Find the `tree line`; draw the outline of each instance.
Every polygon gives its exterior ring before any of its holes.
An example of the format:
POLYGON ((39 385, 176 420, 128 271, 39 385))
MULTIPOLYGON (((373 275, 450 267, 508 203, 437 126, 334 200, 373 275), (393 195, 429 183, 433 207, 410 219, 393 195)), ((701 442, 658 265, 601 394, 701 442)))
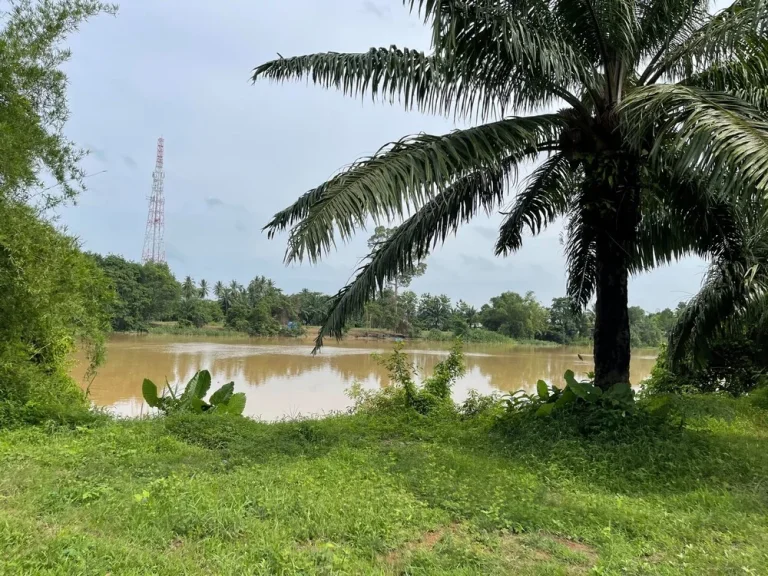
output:
MULTIPOLYGON (((132 262, 120 256, 90 254, 90 258, 102 269, 113 285, 116 297, 111 307, 112 326, 115 331, 146 331, 152 322, 165 321, 177 322, 178 326, 202 328, 210 324, 222 324, 227 328, 257 336, 302 334, 306 327, 320 325, 328 315, 332 297, 306 288, 295 294, 286 294, 269 278, 257 276, 245 285, 235 281, 210 283, 204 279, 197 281, 189 276, 179 283, 167 265, 132 262)), ((594 312, 589 309, 581 311, 566 297, 555 298, 548 307, 538 301, 533 291, 522 295, 512 292, 504 292, 478 308, 462 300, 454 303, 446 294, 418 294, 411 290, 401 290, 411 279, 398 278, 397 285, 389 284, 349 322, 349 326, 386 331, 407 337, 425 337, 439 339, 460 335, 468 340, 541 340, 564 344, 591 341, 594 329, 594 312)), ((630 307, 631 344, 636 347, 660 345, 673 329, 679 309, 649 313, 639 307, 630 307)))

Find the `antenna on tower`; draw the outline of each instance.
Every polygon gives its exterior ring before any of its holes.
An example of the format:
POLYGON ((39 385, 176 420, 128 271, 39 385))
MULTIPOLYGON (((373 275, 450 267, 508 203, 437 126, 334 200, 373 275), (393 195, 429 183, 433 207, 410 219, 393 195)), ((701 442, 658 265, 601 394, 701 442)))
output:
POLYGON ((164 226, 164 178, 165 174, 163 170, 164 158, 164 139, 160 137, 157 143, 156 165, 153 174, 152 192, 148 199, 149 205, 144 243, 142 255, 142 262, 165 263, 164 226))

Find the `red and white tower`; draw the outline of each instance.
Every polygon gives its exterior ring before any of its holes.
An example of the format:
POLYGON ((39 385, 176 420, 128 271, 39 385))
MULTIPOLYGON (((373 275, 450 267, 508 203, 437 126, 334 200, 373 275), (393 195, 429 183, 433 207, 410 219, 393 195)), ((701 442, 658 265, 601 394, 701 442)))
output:
POLYGON ((152 193, 149 199, 149 206, 144 243, 142 255, 142 262, 165 263, 164 226, 164 173, 163 169, 164 159, 164 139, 160 137, 157 144, 156 166, 153 175, 152 193))

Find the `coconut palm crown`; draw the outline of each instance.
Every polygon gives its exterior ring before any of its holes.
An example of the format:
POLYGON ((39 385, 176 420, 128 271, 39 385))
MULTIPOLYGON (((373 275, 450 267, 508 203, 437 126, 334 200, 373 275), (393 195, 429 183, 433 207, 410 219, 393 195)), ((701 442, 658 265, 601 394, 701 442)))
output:
POLYGON ((726 258, 736 241, 738 219, 732 216, 743 196, 763 198, 768 186, 768 125, 763 114, 768 108, 768 4, 755 0, 743 0, 715 13, 706 1, 678 0, 404 0, 430 26, 432 49, 428 54, 395 46, 351 54, 331 53, 281 58, 256 67, 252 80, 307 80, 352 96, 366 96, 426 112, 444 115, 476 126, 441 135, 418 134, 384 146, 375 155, 358 160, 277 214, 265 228, 271 236, 290 227, 286 261, 317 260, 369 222, 403 221, 387 241, 376 247, 351 282, 333 298, 329 314, 316 339, 320 348, 326 335, 341 336, 343 327, 390 279, 411 266, 477 213, 506 209, 495 250, 498 256, 519 250, 525 232, 536 234, 561 216, 566 219, 567 292, 575 305, 583 306, 596 296, 594 344, 596 383, 604 388, 629 379, 630 348, 627 286, 628 276, 690 253, 726 258), (518 183, 518 167, 531 161, 539 163, 529 176, 518 183))

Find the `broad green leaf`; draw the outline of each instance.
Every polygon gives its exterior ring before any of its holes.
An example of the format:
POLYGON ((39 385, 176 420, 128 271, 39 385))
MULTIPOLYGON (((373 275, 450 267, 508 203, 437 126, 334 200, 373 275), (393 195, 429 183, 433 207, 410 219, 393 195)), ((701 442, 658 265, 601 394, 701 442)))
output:
POLYGON ((569 383, 569 387, 576 396, 588 402, 593 403, 601 397, 602 391, 591 383, 585 382, 575 382, 569 383))
POLYGON ((213 393, 210 399, 210 405, 217 406, 223 404, 227 404, 230 400, 233 394, 234 390, 234 382, 230 382, 220 387, 217 391, 213 393))
POLYGON ((149 406, 153 408, 159 408, 161 403, 158 395, 157 386, 153 382, 148 379, 144 379, 142 386, 142 392, 144 399, 149 406))
POLYGON ((555 403, 547 403, 540 406, 536 412, 536 416, 550 416, 555 407, 555 403))
POLYGON ((537 392, 540 398, 545 401, 549 399, 549 391, 546 382, 542 380, 538 380, 537 385, 537 392))
POLYGON ((208 370, 202 370, 198 372, 190 379, 182 396, 182 402, 189 404, 192 398, 204 398, 210 388, 211 382, 211 377, 208 370))
POLYGON ((573 384, 578 383, 575 378, 574 372, 571 370, 567 370, 564 374, 564 378, 566 382, 569 386, 573 384))
POLYGON ((613 385, 604 393, 604 397, 612 399, 628 399, 632 397, 632 390, 630 384, 625 382, 621 382, 613 385))
POLYGON ((232 395, 226 407, 227 412, 231 414, 238 415, 242 415, 246 405, 246 395, 243 393, 237 393, 232 395))
POLYGON ((559 399, 555 402, 555 406, 559 408, 567 405, 572 403, 576 400, 576 396, 570 387, 566 387, 559 399))
POLYGON ((196 397, 203 399, 207 394, 210 388, 211 384, 211 376, 209 370, 202 370, 198 373, 198 377, 196 391, 196 397))
POLYGON ((190 400, 190 406, 193 412, 198 413, 203 413, 203 407, 205 404, 201 398, 194 396, 190 400))

